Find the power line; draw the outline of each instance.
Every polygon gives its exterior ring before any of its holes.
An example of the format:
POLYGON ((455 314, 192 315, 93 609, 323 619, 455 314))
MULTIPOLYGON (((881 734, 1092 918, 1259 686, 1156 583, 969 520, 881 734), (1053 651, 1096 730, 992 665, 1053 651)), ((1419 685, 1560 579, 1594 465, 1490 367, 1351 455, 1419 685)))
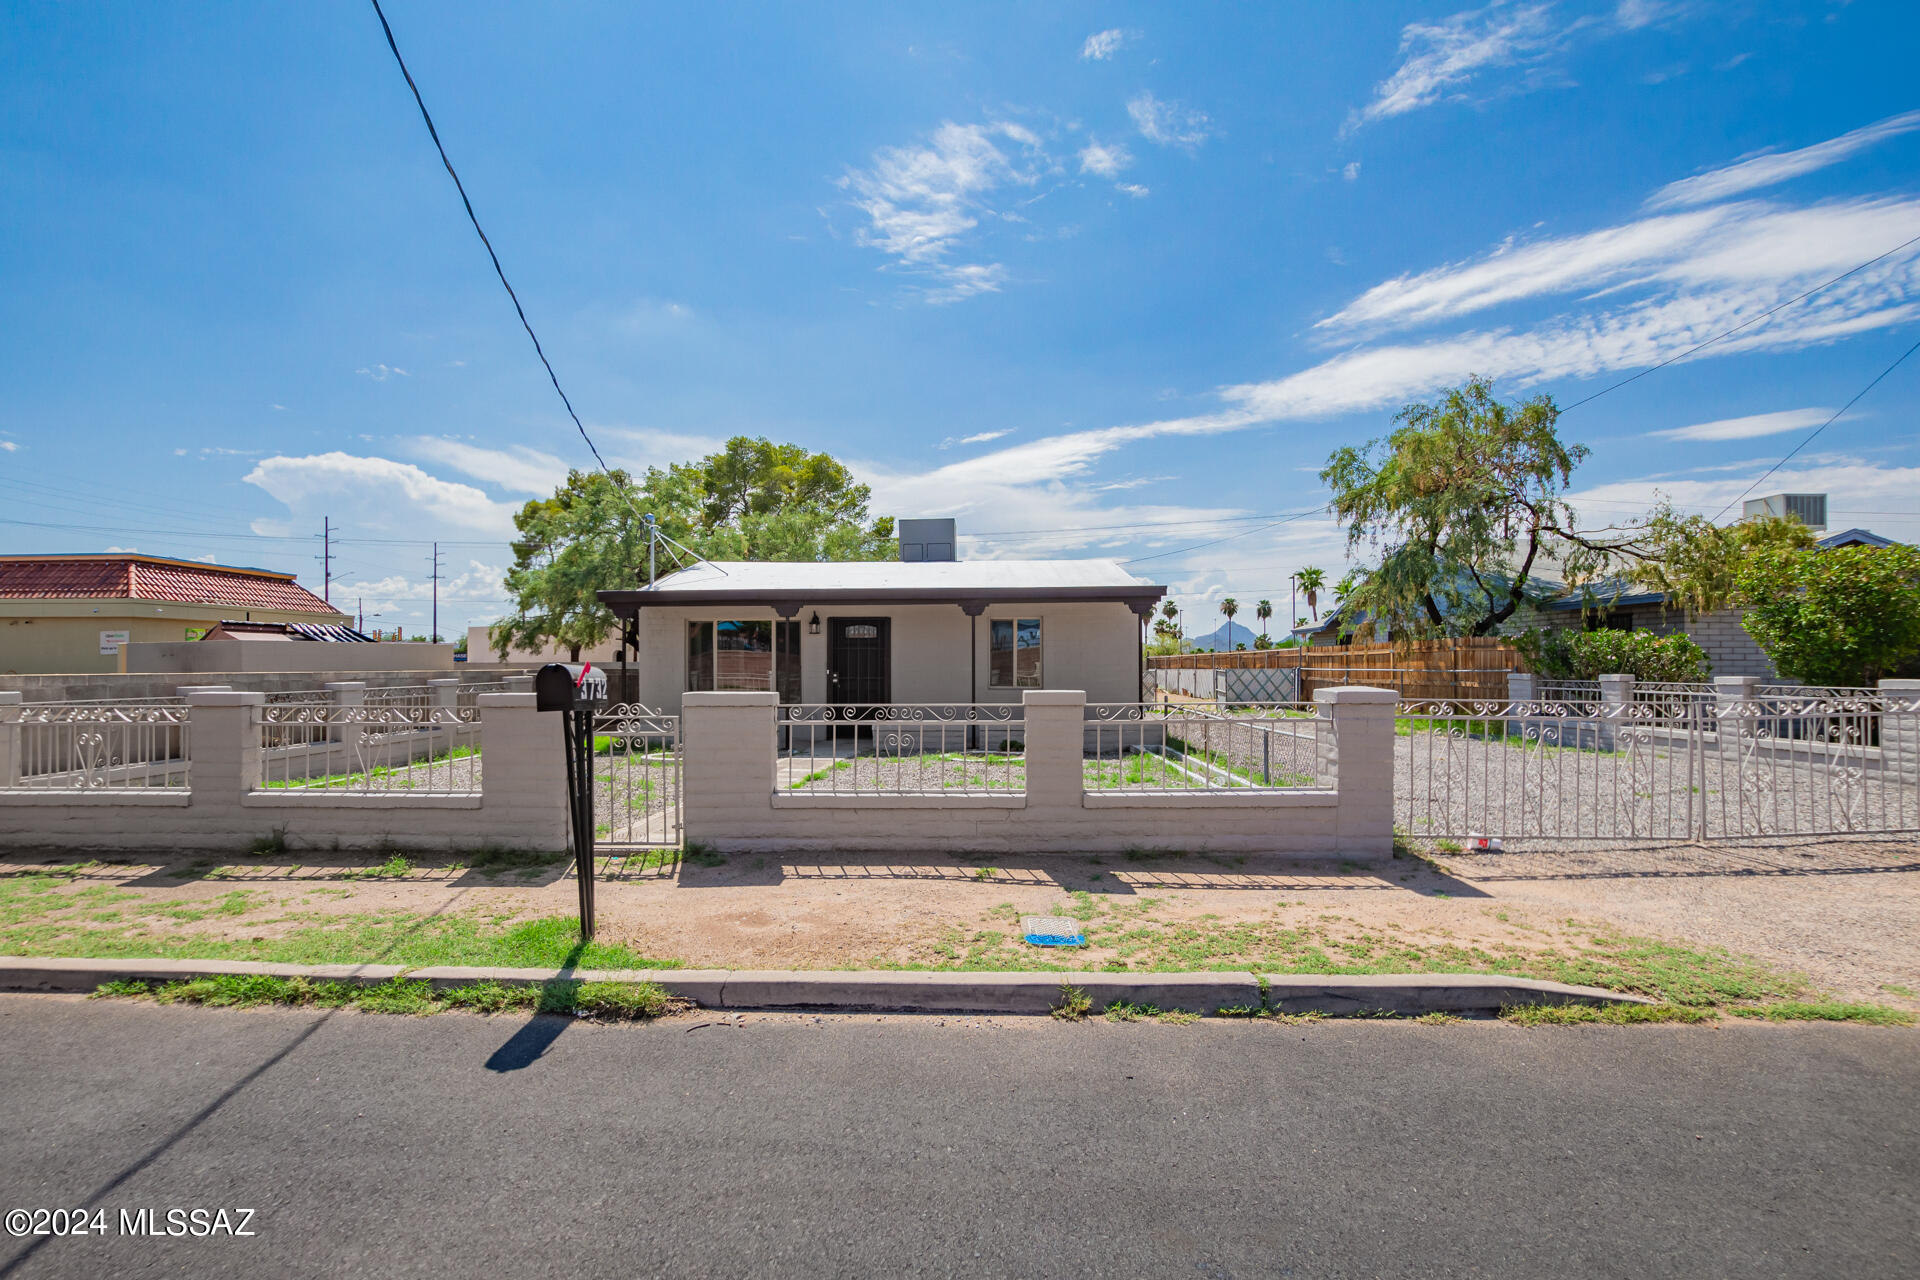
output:
POLYGON ((466 214, 487 252, 498 277, 509 296, 520 320, 569 415, 603 473, 609 469, 562 388, 538 338, 531 326, 515 291, 507 279, 497 254, 479 222, 463 184, 449 158, 421 94, 397 47, 394 35, 378 0, 371 0, 389 46, 412 94, 445 168, 459 192, 466 214))
POLYGON ((1889 375, 1916 350, 1920 350, 1920 340, 1917 340, 1835 413, 1813 430, 1791 450, 1716 514, 1715 521, 1757 488, 1808 445, 1829 426, 1889 375))
POLYGON ((1251 535, 1316 514, 1325 508, 1316 507, 1307 509, 1271 523, 1207 542, 1171 551, 1130 559, 1121 563, 1131 565, 1183 554, 1251 535))
POLYGON ((1908 247, 1920 242, 1920 236, 1916 236, 1799 295, 1776 305, 1744 322, 1693 347, 1647 368, 1559 410, 1562 415, 1723 340, 1783 309, 1791 306, 1843 280, 1908 247))

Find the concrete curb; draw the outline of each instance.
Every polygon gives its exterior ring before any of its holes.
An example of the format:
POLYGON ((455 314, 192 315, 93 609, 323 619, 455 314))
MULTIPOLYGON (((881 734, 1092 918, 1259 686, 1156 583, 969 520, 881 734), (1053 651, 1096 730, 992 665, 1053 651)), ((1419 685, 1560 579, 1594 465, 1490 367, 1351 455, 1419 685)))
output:
POLYGON ((706 1008, 1042 1014, 1054 1008, 1063 982, 1084 990, 1096 1010, 1121 1002, 1202 1013, 1228 1008, 1326 1014, 1495 1012, 1506 1006, 1536 1004, 1651 1004, 1655 1001, 1596 988, 1497 975, 1267 976, 1264 1001, 1259 978, 1249 972, 1147 974, 882 971, 576 970, 445 966, 411 969, 390 965, 303 966, 239 961, 0 957, 0 992, 90 992, 109 980, 176 981, 216 975, 262 975, 377 984, 401 976, 445 988, 486 981, 525 986, 554 981, 651 981, 706 1008))

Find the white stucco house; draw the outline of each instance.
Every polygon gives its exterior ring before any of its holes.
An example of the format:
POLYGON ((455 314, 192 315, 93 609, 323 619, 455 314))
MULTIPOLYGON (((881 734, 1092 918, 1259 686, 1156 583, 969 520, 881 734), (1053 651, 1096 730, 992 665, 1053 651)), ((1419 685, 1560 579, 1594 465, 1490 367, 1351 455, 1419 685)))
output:
POLYGON ((948 525, 944 542, 902 541, 908 555, 945 553, 945 557, 879 562, 704 562, 661 578, 648 588, 599 591, 599 598, 630 627, 637 700, 664 712, 678 713, 684 692, 770 689, 785 703, 849 705, 1019 703, 1026 689, 1083 689, 1089 702, 1132 702, 1140 700, 1144 627, 1167 588, 1139 579, 1108 560, 954 560, 951 522, 913 522, 948 525))

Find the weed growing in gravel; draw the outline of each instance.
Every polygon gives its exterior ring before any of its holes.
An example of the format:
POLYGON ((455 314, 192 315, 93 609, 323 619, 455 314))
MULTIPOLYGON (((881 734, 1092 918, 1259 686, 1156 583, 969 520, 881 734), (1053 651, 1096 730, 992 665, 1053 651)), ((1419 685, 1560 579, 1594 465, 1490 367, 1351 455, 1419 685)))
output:
POLYGON ((1063 982, 1055 1003, 1051 1011, 1054 1018, 1065 1021, 1084 1021, 1094 1009, 1091 997, 1081 988, 1063 982))

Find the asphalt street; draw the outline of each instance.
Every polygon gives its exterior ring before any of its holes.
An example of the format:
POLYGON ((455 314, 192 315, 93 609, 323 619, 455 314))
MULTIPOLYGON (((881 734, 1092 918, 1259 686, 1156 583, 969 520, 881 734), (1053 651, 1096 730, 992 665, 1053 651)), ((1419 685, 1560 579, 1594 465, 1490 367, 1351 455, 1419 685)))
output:
POLYGON ((0 1276, 1201 1276, 1910 1276, 1920 1269, 1920 1037, 1908 1030, 1805 1026, 1520 1029, 1502 1024, 1066 1025, 1037 1020, 747 1017, 745 1025, 606 1026, 552 1019, 206 1010, 60 997, 0 996, 0 1209, 86 1209, 107 1234, 0 1238, 0 1276), (250 1235, 168 1236, 170 1211, 247 1210, 250 1235))

